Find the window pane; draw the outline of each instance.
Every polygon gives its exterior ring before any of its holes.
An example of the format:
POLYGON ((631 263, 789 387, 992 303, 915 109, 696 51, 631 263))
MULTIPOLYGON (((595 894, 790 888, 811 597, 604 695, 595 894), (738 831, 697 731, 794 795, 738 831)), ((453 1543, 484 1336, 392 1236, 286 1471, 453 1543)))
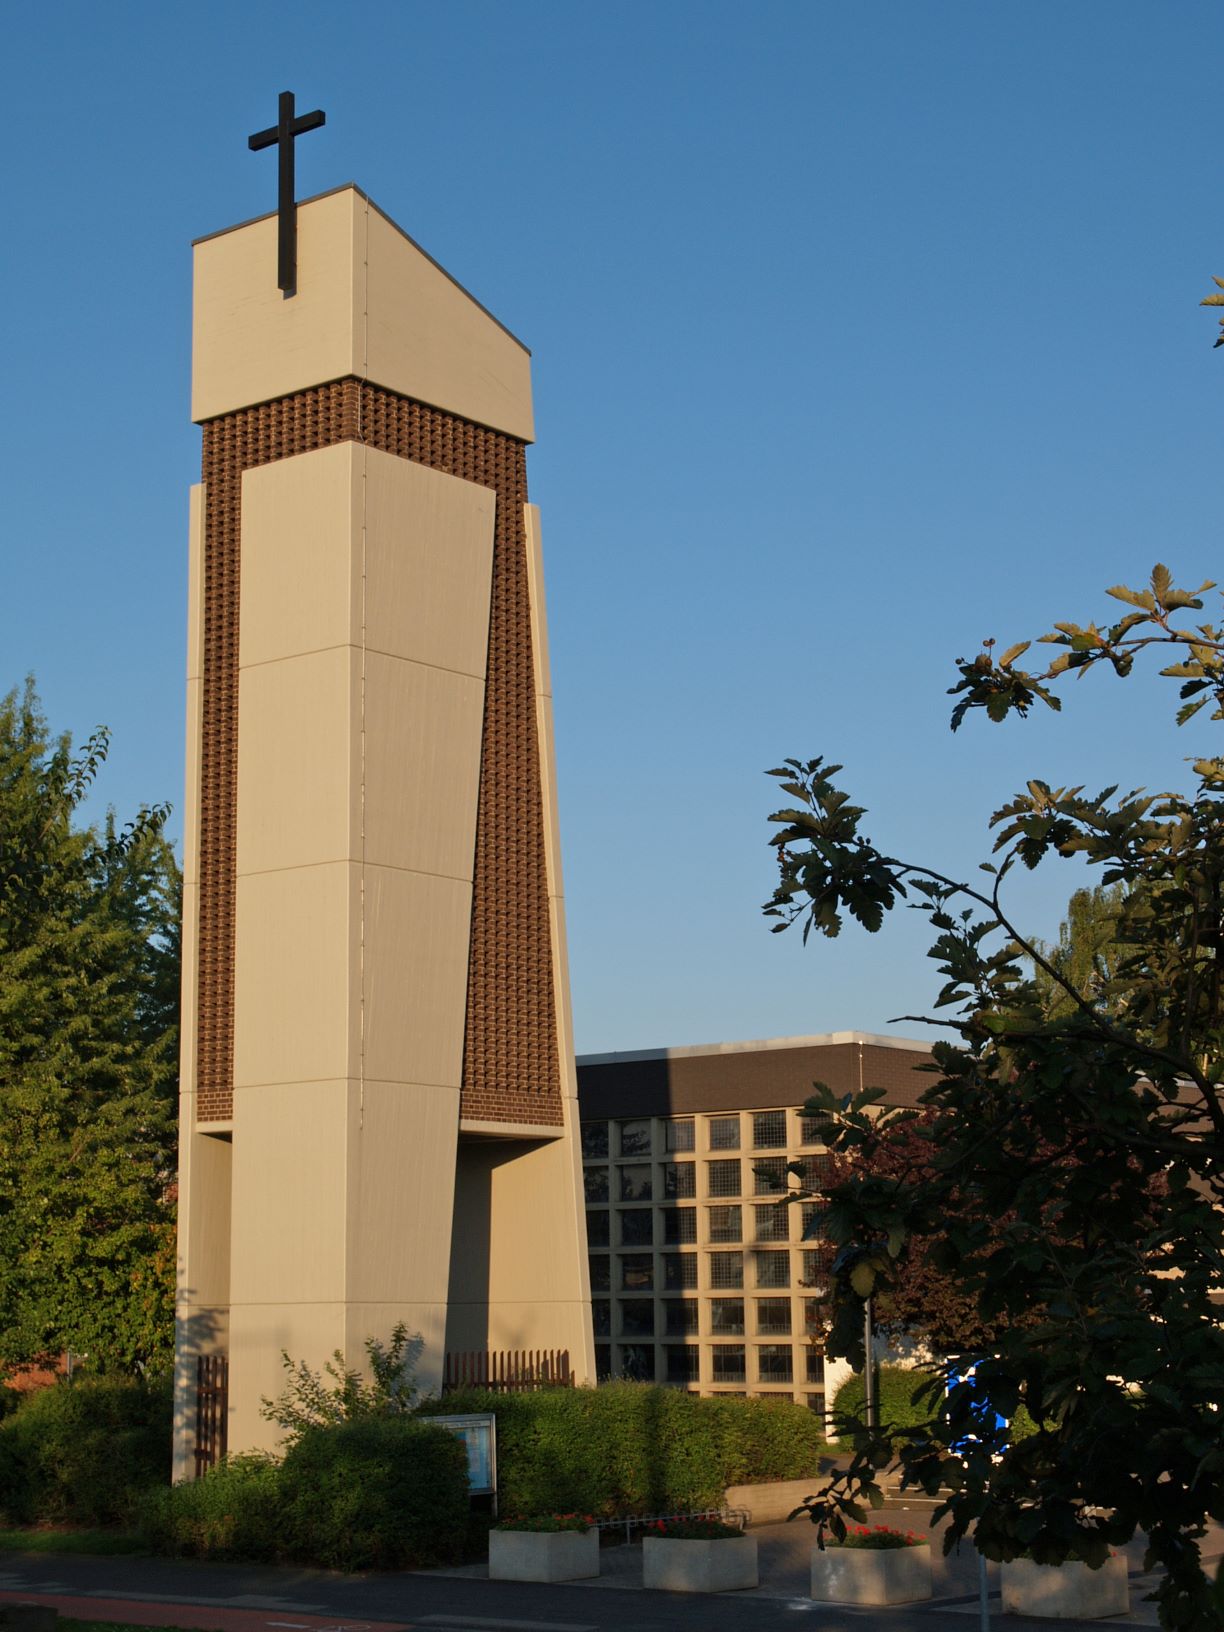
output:
POLYGON ((826 1408, 824 1392, 809 1393, 804 1396, 804 1401, 808 1410, 823 1417, 826 1408))
POLYGON ((655 1376, 654 1345, 630 1345, 622 1345, 620 1374, 635 1381, 654 1382, 655 1376))
POLYGON ((789 1237, 789 1211, 787 1206, 776 1204, 754 1206, 755 1222, 755 1240, 760 1241, 786 1241, 789 1237))
POLYGON ((823 1250, 809 1249, 801 1253, 802 1269, 802 1284, 805 1290, 821 1292, 828 1286, 829 1276, 830 1255, 823 1250))
POLYGON ((742 1240, 742 1208, 738 1204, 712 1207, 708 1209, 708 1220, 711 1240, 718 1242, 738 1242, 742 1240))
POLYGON ((745 1329, 743 1299, 716 1298, 711 1300, 711 1331, 717 1335, 742 1335, 745 1329))
POLYGON ((665 1349, 666 1379, 670 1384, 685 1384, 699 1381, 699 1351, 696 1345, 667 1345, 665 1349))
POLYGON ((712 1196, 738 1196, 741 1192, 741 1165, 738 1159, 731 1160, 715 1160, 707 1162, 708 1194, 712 1196))
POLYGON ((608 1169, 603 1167, 586 1167, 584 1171, 585 1198, 588 1203, 607 1202, 609 1198, 608 1169))
POLYGON ((709 1149, 740 1149, 740 1125, 738 1115, 712 1118, 709 1124, 709 1149))
POLYGON ((797 1164, 801 1167, 800 1183, 805 1188, 821 1192, 833 1179, 833 1159, 826 1153, 814 1155, 800 1157, 797 1164))
POLYGON ((710 1285, 716 1288, 741 1288, 743 1284, 743 1254, 739 1252, 713 1252, 709 1254, 710 1268, 710 1285))
POLYGON ((634 1157, 649 1156, 651 1152, 651 1125, 649 1119, 632 1120, 619 1123, 619 1153, 621 1157, 634 1157))
POLYGON ((696 1195, 695 1172, 695 1164, 691 1162, 665 1165, 662 1170, 664 1196, 670 1198, 692 1198, 696 1195))
POLYGON ((632 1337, 648 1337, 654 1334, 654 1307, 653 1300, 624 1300, 619 1305, 621 1331, 626 1335, 632 1337))
POLYGON ((790 1345, 758 1345, 757 1352, 758 1380, 762 1382, 772 1382, 789 1383, 793 1381, 792 1351, 790 1345))
POLYGON ((789 1287, 790 1279, 789 1252, 781 1251, 760 1251, 755 1253, 756 1286, 772 1288, 789 1287))
POLYGON ((665 1148, 669 1151, 691 1151, 695 1148, 694 1125, 693 1118, 672 1120, 665 1123, 665 1148))
POLYGON ((590 1284, 593 1292, 610 1290, 610 1261, 608 1257, 600 1255, 589 1257, 590 1284))
POLYGON ((822 1231, 823 1218, 825 1209, 823 1204, 818 1202, 806 1202, 801 1204, 801 1226, 803 1239, 808 1240, 818 1239, 822 1231))
POLYGON ((592 1299, 592 1309, 593 1331, 596 1337, 609 1337, 611 1332, 611 1313, 609 1300, 604 1299, 592 1299))
POLYGON ((697 1272, 697 1254, 664 1254, 664 1284, 668 1290, 695 1289, 698 1283, 697 1272))
POLYGON ((664 1241, 670 1244, 695 1242, 697 1238, 697 1227, 696 1208, 668 1208, 663 1210, 664 1241))
POLYGON ((608 1126, 605 1121, 581 1123, 581 1134, 582 1156, 586 1159, 592 1160, 607 1159, 609 1153, 608 1126))
POLYGON ((606 1209, 592 1210, 587 1213, 587 1227, 588 1245, 595 1247, 605 1247, 609 1245, 609 1214, 606 1209))
MULTIPOLYGON (((824 1356, 808 1348, 806 1352, 806 1380, 810 1383, 824 1384, 825 1378, 824 1368, 825 1364, 824 1356)), ((821 1397, 823 1406, 823 1395, 821 1397)))
POLYGON ((595 1345, 595 1361, 597 1381, 602 1383, 611 1379, 611 1350, 610 1345, 595 1345))
POLYGON ((787 1163, 785 1157, 763 1158, 753 1163, 754 1181, 754 1193, 759 1195, 781 1192, 787 1190, 787 1163))
POLYGON ((637 1209, 620 1211, 621 1245, 638 1246, 653 1244, 653 1212, 649 1209, 637 1209))
POLYGON ((742 1382, 746 1381, 745 1350, 743 1345, 719 1345, 712 1349, 712 1377, 715 1382, 742 1382))
POLYGON ((756 1328, 758 1333, 765 1334, 790 1335, 791 1331, 791 1310, 789 1298, 765 1298, 756 1300, 756 1328))
POLYGON ((823 1135, 828 1131, 829 1123, 827 1118, 819 1116, 800 1115, 800 1142, 804 1145, 817 1145, 823 1143, 823 1135))
POLYGON ((621 1285, 623 1290, 634 1291, 652 1290, 653 1286, 653 1254, 634 1254, 621 1256, 621 1285))
POLYGON ((648 1201, 652 1199, 651 1169, 649 1165, 633 1165, 619 1168, 620 1188, 620 1201, 648 1201))
POLYGON ((824 1335, 830 1323, 830 1309, 828 1304, 823 1298, 804 1298, 803 1306, 805 1331, 810 1334, 824 1335))
POLYGON ((664 1302, 665 1318, 665 1328, 668 1335, 695 1335, 699 1329, 699 1303, 695 1300, 668 1299, 664 1302))
POLYGON ((753 1114, 753 1144, 756 1149, 773 1148, 785 1148, 787 1143, 786 1118, 786 1111, 773 1111, 753 1114))

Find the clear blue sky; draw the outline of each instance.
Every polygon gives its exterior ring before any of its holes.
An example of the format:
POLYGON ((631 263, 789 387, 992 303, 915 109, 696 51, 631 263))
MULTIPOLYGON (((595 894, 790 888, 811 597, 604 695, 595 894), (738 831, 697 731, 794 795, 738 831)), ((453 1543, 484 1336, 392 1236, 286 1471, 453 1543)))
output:
MULTIPOLYGON (((245 148, 287 87, 329 122, 297 145, 301 196, 353 179, 534 349, 538 439, 528 470, 544 519, 577 1044, 582 1051, 857 1028, 929 1006, 935 979, 916 914, 881 935, 810 944, 769 934, 758 905, 772 886, 766 768, 788 754, 841 760, 882 845, 966 874, 986 852, 985 817, 1023 778, 1170 785, 1211 727, 1172 737, 1159 686, 1091 679, 1059 719, 947 731, 951 661, 989 635, 1006 641, 1105 610, 1104 585, 1141 579, 1158 558, 1194 582, 1219 572, 1224 361, 1198 300, 1224 265, 1220 114, 1224 11, 1216 1, 824 2, 497 0, 96 5, 73 2, 5 13, 3 312, 1 686, 34 671, 52 724, 81 736, 102 721, 115 733, 99 796, 127 817, 141 800, 181 799, 186 487, 198 478, 199 432, 189 424, 190 239, 272 207, 275 157, 245 148)), ((1020 910, 1035 932, 1052 935, 1075 876, 1066 868, 1024 884, 1020 910)))

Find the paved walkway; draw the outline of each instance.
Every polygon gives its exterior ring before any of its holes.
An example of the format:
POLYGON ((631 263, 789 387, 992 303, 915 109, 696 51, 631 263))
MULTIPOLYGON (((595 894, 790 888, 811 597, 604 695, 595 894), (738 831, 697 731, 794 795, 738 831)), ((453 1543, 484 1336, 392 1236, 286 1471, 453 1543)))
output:
MULTIPOLYGON (((669 1594, 642 1590, 640 1545, 606 1547, 597 1580, 553 1586, 488 1581, 484 1564, 452 1570, 351 1576, 287 1567, 206 1564, 150 1558, 0 1554, 0 1602, 43 1602, 74 1618, 226 1632, 673 1632, 876 1632, 976 1632, 978 1564, 971 1547, 945 1560, 934 1550, 935 1598, 929 1603, 881 1610, 814 1604, 807 1595, 811 1526, 798 1522, 754 1528, 760 1544, 761 1586, 750 1592, 714 1595, 669 1594)), ((1156 1626, 1155 1606, 1141 1602, 1151 1583, 1139 1576, 1141 1543, 1130 1548, 1132 1611, 1117 1622, 1061 1623, 1062 1627, 1156 1626)), ((995 1566, 990 1566, 991 1618, 1001 1632, 1050 1632, 1050 1623, 999 1615, 995 1566)), ((925 1511, 913 1508, 882 1511, 876 1520, 925 1531, 925 1511)))

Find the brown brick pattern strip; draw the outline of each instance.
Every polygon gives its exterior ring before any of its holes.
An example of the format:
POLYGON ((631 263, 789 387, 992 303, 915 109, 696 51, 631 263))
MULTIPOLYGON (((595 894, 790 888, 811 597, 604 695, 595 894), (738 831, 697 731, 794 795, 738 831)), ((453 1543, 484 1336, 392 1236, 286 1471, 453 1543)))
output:
POLYGON ((562 1119, 523 513, 526 496, 525 447, 516 439, 349 378, 205 423, 202 473, 206 489, 203 717, 200 876, 198 1115, 203 1122, 232 1116, 233 1002, 241 476, 245 469, 352 439, 493 489, 497 495, 488 668, 477 828, 461 1115, 475 1119, 560 1125, 562 1119))

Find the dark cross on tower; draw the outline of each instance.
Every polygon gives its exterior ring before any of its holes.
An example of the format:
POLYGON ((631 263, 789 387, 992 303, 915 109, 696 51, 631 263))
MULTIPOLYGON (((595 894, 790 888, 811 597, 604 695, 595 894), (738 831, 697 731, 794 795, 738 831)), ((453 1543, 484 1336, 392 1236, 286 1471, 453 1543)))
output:
POLYGON ((294 92, 279 93, 278 124, 248 137, 250 151, 257 151, 272 145, 279 145, 278 230, 278 287, 288 296, 296 291, 296 219, 294 153, 294 138, 325 125, 325 114, 321 109, 296 117, 294 92))

